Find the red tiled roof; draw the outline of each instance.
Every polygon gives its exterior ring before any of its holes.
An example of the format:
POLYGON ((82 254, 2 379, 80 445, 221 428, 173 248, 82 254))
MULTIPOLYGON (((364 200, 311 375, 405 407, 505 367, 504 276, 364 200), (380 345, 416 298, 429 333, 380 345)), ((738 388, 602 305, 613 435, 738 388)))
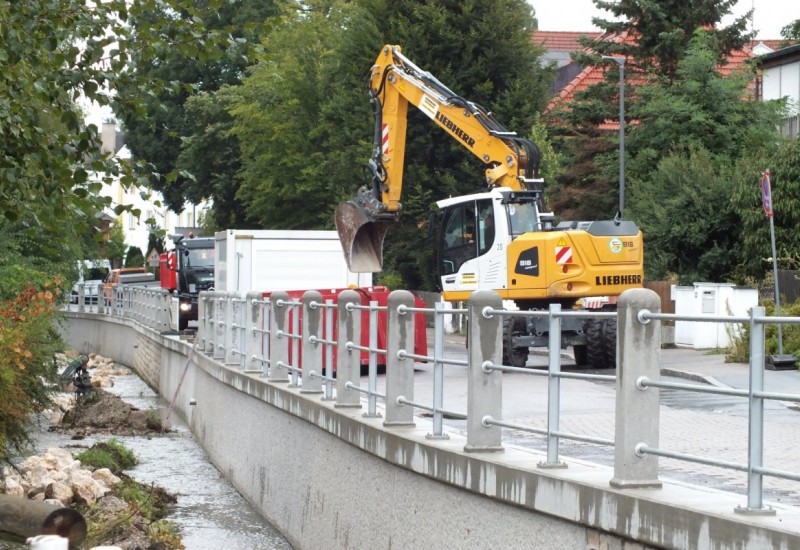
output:
POLYGON ((603 33, 597 32, 550 31, 533 31, 532 35, 532 39, 535 44, 542 46, 547 50, 556 51, 564 51, 569 52, 584 49, 578 42, 578 38, 585 36, 594 39, 600 38, 603 33))
MULTIPOLYGON (((590 86, 604 80, 606 71, 610 70, 617 71, 616 65, 589 66, 580 73, 552 99, 545 110, 547 114, 560 104, 571 102, 577 92, 584 90, 590 86)), ((742 50, 731 53, 727 59, 728 63, 719 68, 719 73, 726 76, 741 67, 743 63, 753 58, 752 47, 759 43, 763 43, 772 48, 772 44, 780 44, 782 40, 758 40, 748 45, 742 50)), ((637 84, 642 84, 631 78, 628 83, 637 84)), ((611 37, 610 40, 618 40, 618 37, 611 37)))

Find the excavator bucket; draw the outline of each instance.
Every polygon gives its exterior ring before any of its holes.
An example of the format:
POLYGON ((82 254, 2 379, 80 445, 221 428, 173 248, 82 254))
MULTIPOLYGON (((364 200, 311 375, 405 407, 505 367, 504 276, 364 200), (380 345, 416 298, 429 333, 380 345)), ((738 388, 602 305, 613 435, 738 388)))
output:
POLYGON ((378 272, 382 270, 383 252, 383 244, 386 233, 395 221, 391 219, 383 219, 372 216, 359 200, 355 199, 338 205, 335 212, 335 221, 338 234, 349 270, 354 273, 378 272))

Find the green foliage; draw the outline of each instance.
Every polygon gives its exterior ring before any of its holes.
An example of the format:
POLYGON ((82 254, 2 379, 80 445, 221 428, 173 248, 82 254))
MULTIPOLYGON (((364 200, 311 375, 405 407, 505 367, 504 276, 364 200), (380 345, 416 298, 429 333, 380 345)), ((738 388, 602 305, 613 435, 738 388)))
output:
MULTIPOLYGON (((732 362, 748 362, 750 355, 750 325, 744 324, 739 334, 731 340, 731 347, 728 351, 727 361, 732 362)), ((783 347, 783 353, 800 357, 800 328, 796 325, 785 325, 781 327, 783 347)), ((778 325, 768 323, 765 327, 765 355, 774 355, 779 353, 779 342, 778 325)), ((781 304, 781 317, 800 317, 800 300, 790 304, 781 304)), ((774 300, 768 300, 763 303, 766 316, 776 316, 776 306, 774 300)))
POLYGON ((769 169, 772 193, 772 201, 774 214, 775 240, 779 269, 796 269, 800 263, 800 235, 797 230, 800 220, 800 140, 788 139, 750 159, 747 170, 741 170, 735 177, 732 201, 736 212, 741 218, 742 240, 740 262, 740 277, 749 276, 761 281, 772 270, 770 225, 762 206, 760 186, 764 169, 769 169))
POLYGON ((109 233, 109 238, 105 245, 106 255, 112 267, 122 267, 122 263, 127 246, 125 242, 125 234, 119 219, 115 219, 112 223, 109 233))
MULTIPOLYGON (((748 41, 746 16, 738 18, 726 27, 719 23, 731 10, 735 0, 714 0, 707 2, 658 2, 651 0, 622 0, 618 2, 594 0, 596 6, 609 12, 614 19, 594 21, 607 34, 598 39, 580 39, 586 51, 573 53, 573 59, 582 65, 604 65, 608 68, 604 80, 576 94, 573 102, 556 110, 550 117, 557 149, 563 154, 564 170, 551 194, 553 210, 563 219, 595 219, 612 216, 617 210, 619 179, 618 132, 603 129, 601 125, 618 119, 619 103, 619 71, 615 63, 601 59, 601 56, 621 56, 627 59, 624 67, 625 87, 626 132, 632 132, 631 121, 636 118, 636 105, 644 88, 639 86, 633 94, 632 84, 649 79, 654 87, 668 87, 677 78, 678 66, 686 54, 697 29, 713 29, 715 54, 721 56, 738 49, 748 41), (624 36, 626 40, 607 39, 607 35, 624 36)), ((667 142, 666 147, 656 150, 650 169, 671 150, 672 145, 667 142)), ((645 127, 637 121, 636 129, 645 127)))
POLYGON ((132 469, 138 462, 133 452, 116 439, 112 438, 107 441, 94 444, 93 446, 79 454, 76 458, 80 461, 82 465, 95 469, 103 468, 107 468, 112 471, 115 475, 119 475, 122 471, 132 469))
POLYGON ((629 187, 629 211, 639 224, 645 239, 645 266, 647 280, 663 280, 676 273, 683 284, 699 281, 723 281, 736 265, 737 256, 733 253, 739 245, 739 219, 730 202, 730 183, 725 171, 720 170, 706 149, 672 153, 661 160, 653 170, 629 187))
POLYGON ((11 451, 20 451, 28 441, 27 431, 32 415, 43 411, 51 405, 51 395, 57 380, 57 367, 52 358, 54 353, 62 346, 59 336, 53 328, 53 324, 58 315, 57 306, 61 299, 63 280, 53 265, 22 254, 7 241, 0 248, 0 393, 3 397, 0 401, 0 460, 7 459, 11 451))
POLYGON ((748 170, 749 158, 759 148, 766 148, 775 143, 778 136, 774 129, 780 117, 780 104, 765 104, 747 98, 748 74, 736 74, 724 78, 715 69, 719 62, 712 35, 700 32, 692 43, 686 57, 678 63, 674 81, 669 85, 650 85, 637 88, 638 101, 632 109, 632 115, 640 122, 629 131, 628 148, 630 155, 627 176, 629 215, 641 226, 645 239, 645 264, 647 278, 658 280, 675 273, 683 283, 704 280, 716 281, 728 280, 741 275, 741 245, 746 236, 742 230, 740 211, 731 199, 738 175, 748 170))
POLYGON ((144 254, 140 248, 136 247, 129 247, 127 250, 124 263, 125 267, 145 267, 145 258, 144 254))
MULTIPOLYGON (((198 203, 203 199, 212 198, 216 215, 225 227, 242 227, 241 204, 234 200, 238 186, 235 175, 239 168, 239 153, 236 138, 228 131, 231 124, 224 95, 215 93, 226 86, 239 84, 261 38, 269 29, 268 22, 277 16, 283 0, 232 0, 224 2, 203 0, 193 3, 194 11, 174 12, 167 2, 162 5, 152 3, 132 20, 135 34, 146 33, 154 21, 169 19, 178 24, 200 23, 210 32, 226 37, 225 42, 219 44, 213 60, 199 57, 192 51, 177 49, 161 50, 157 64, 133 52, 136 75, 142 79, 170 82, 170 86, 161 87, 146 96, 140 112, 119 112, 126 130, 126 141, 135 157, 146 161, 154 167, 153 171, 142 172, 154 188, 163 194, 166 204, 176 212, 181 212, 185 202, 198 203)), ((122 87, 121 97, 140 94, 136 88, 122 87)))
POLYGON ((800 19, 798 19, 787 25, 781 29, 781 35, 788 41, 800 41, 800 19))

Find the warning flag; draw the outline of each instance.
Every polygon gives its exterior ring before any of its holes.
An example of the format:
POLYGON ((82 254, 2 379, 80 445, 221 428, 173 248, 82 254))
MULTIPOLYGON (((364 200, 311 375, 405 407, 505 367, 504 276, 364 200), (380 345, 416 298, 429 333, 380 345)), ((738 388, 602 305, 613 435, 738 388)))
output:
POLYGON ((763 178, 761 184, 761 189, 762 203, 765 213, 768 218, 772 218, 773 216, 772 200, 771 195, 771 189, 769 177, 769 169, 764 172, 763 178))

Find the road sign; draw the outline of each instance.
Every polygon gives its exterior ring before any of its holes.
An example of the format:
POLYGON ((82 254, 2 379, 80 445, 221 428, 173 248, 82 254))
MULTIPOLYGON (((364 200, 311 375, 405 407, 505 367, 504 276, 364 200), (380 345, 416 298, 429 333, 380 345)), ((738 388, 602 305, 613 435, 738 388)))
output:
POLYGON ((151 267, 158 267, 159 263, 159 254, 155 247, 153 248, 148 255, 147 259, 148 263, 151 267))
POLYGON ((765 170, 761 185, 762 202, 765 213, 767 217, 772 218, 773 214, 771 192, 771 187, 769 177, 769 170, 765 170))

